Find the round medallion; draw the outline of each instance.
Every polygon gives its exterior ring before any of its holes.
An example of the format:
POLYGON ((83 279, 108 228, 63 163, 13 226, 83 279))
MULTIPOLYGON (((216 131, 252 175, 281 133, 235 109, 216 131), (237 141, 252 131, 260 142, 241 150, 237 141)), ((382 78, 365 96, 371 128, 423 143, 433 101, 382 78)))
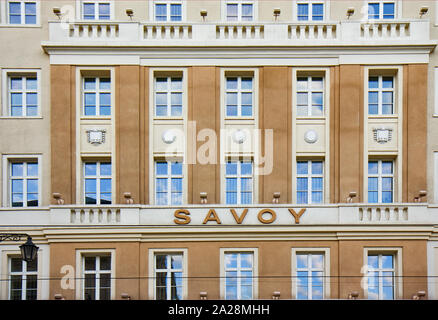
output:
POLYGON ((235 143, 242 144, 246 139, 246 135, 244 131, 242 130, 235 130, 232 136, 235 143))
POLYGON ((318 139, 318 135, 316 131, 312 130, 308 130, 305 134, 304 136, 304 140, 308 143, 315 143, 318 139))
POLYGON ((164 143, 169 144, 173 143, 176 139, 176 135, 173 130, 167 130, 162 133, 162 139, 164 143))

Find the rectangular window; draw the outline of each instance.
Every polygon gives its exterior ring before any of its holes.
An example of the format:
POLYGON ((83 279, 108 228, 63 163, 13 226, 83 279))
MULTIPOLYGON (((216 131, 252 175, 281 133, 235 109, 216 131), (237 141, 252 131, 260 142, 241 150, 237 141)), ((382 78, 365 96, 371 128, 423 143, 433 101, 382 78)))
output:
POLYGON ((368 19, 394 19, 395 17, 395 2, 372 2, 368 3, 368 19))
POLYGON ((244 300, 249 300, 254 298, 254 252, 224 252, 225 290, 225 299, 244 300))
POLYGON ((254 103, 253 99, 254 95, 253 90, 253 77, 237 77, 226 77, 226 117, 253 117, 253 107, 254 103))
POLYGON ((183 200, 183 165, 181 161, 155 161, 155 204, 160 205, 178 205, 182 204, 183 200))
POLYGON ((37 290, 38 292, 37 279, 38 275, 37 264, 38 259, 33 260, 32 262, 28 262, 24 261, 21 257, 9 257, 9 300, 37 300, 37 290))
POLYGON ((395 200, 393 198, 394 190, 394 162, 389 160, 369 160, 368 163, 368 203, 391 203, 395 200))
POLYGON ((18 117, 31 117, 39 115, 39 99, 37 74, 24 75, 16 74, 8 74, 8 92, 9 116, 18 117))
POLYGON ((21 24, 32 25, 37 24, 37 3, 34 1, 9 1, 8 6, 9 24, 21 24))
POLYGON ((111 162, 84 162, 84 198, 85 204, 112 204, 112 167, 111 162))
POLYGON ((310 2, 308 3, 297 3, 297 20, 300 21, 320 21, 324 20, 324 4, 322 3, 316 3, 310 2))
POLYGON ((253 21, 254 17, 254 11, 253 13, 254 8, 253 3, 249 2, 250 3, 246 2, 239 1, 233 2, 229 1, 226 5, 226 20, 229 21, 253 21))
POLYGON ((316 161, 297 161, 297 183, 296 187, 297 193, 297 204, 312 204, 323 203, 324 176, 323 169, 323 161, 316 161))
POLYGON ((297 116, 305 117, 308 116, 323 116, 324 112, 324 78, 320 76, 297 76, 297 116))
POLYGON ((324 253, 296 253, 296 295, 297 299, 324 299, 324 272, 325 268, 324 263, 324 253))
POLYGON ((162 117, 181 117, 183 112, 183 88, 182 77, 155 77, 155 116, 162 117))
POLYGON ((176 1, 176 2, 169 1, 167 2, 156 2, 155 5, 155 21, 182 21, 182 5, 180 2, 176 1))
POLYGON ((39 179, 38 160, 30 160, 26 162, 18 161, 11 161, 9 167, 9 179, 10 201, 11 207, 34 207, 39 205, 39 179))
POLYGON ((106 77, 83 77, 83 116, 111 116, 111 79, 106 77))
POLYGON ((84 255, 82 260, 83 266, 82 265, 83 275, 82 274, 83 282, 83 298, 86 300, 111 300, 111 280, 112 275, 111 271, 112 267, 111 255, 104 254, 102 255, 84 255))
POLYGON ((155 298, 158 300, 183 300, 183 253, 156 253, 154 257, 155 298))
POLYGON ((394 114, 394 76, 370 76, 368 83, 368 113, 371 115, 389 115, 394 114))
POLYGON ((110 20, 111 16, 111 11, 110 13, 111 8, 109 2, 83 2, 82 13, 82 18, 85 20, 110 20))
POLYGON ((369 253, 367 258, 368 270, 368 299, 378 300, 390 300, 395 299, 395 258, 394 254, 371 254, 369 253))
POLYGON ((227 161, 226 166, 225 178, 226 182, 226 204, 249 204, 253 203, 253 165, 252 161, 227 161))

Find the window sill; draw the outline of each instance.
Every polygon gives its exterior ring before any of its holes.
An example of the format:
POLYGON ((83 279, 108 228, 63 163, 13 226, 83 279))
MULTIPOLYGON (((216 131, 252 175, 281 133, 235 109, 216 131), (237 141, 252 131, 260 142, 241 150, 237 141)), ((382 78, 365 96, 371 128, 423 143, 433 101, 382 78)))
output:
POLYGON ((0 24, 0 28, 35 28, 40 28, 43 26, 40 24, 31 24, 33 25, 27 24, 0 24))
POLYGON ((17 120, 30 120, 43 119, 43 117, 41 116, 34 116, 30 117, 21 116, 23 117, 11 116, 0 116, 0 119, 17 120))

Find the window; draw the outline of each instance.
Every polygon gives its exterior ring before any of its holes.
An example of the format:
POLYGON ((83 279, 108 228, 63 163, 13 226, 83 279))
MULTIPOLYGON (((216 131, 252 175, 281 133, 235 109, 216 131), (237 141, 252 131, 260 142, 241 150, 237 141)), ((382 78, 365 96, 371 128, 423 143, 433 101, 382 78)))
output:
POLYGON ((111 82, 110 78, 102 77, 103 78, 95 77, 87 77, 83 79, 83 114, 86 116, 111 116, 111 82))
POLYGON ((8 115, 15 117, 30 117, 39 115, 39 109, 38 107, 39 103, 37 74, 26 75, 14 74, 8 74, 8 98, 9 110, 8 115))
POLYGON ((112 266, 111 255, 104 254, 102 255, 84 255, 82 260, 83 264, 82 268, 83 272, 83 298, 86 300, 111 300, 111 280, 112 276, 111 271, 112 266))
POLYGON ((155 299, 160 300, 183 300, 183 253, 157 253, 154 257, 155 273, 154 277, 155 281, 155 299))
POLYGON ((9 258, 9 300, 37 300, 37 292, 38 288, 37 283, 38 272, 37 267, 37 263, 38 259, 36 259, 31 262, 26 262, 20 257, 13 256, 9 258))
POLYGON ((225 252, 224 255, 225 287, 225 299, 249 300, 254 298, 254 287, 253 283, 254 275, 254 252, 225 252))
POLYGON ((323 203, 323 190, 324 186, 323 169, 323 161, 297 161, 297 183, 296 187, 297 193, 297 204, 308 204, 323 203))
POLYGON ((368 83, 368 113, 371 115, 390 115, 394 113, 394 76, 370 76, 368 83))
POLYGON ((322 3, 307 2, 305 3, 297 3, 297 20, 300 21, 310 21, 308 20, 316 21, 320 21, 324 20, 324 4, 322 3))
POLYGON ((9 177, 10 203, 12 207, 34 207, 39 205, 39 176, 38 161, 36 160, 22 161, 14 160, 10 162, 9 169, 9 177))
POLYGON ((323 77, 309 76, 304 77, 300 76, 297 79, 297 116, 322 116, 324 113, 324 82, 323 77))
POLYGON ((161 117, 181 117, 182 115, 183 94, 182 77, 156 77, 155 80, 155 115, 161 117))
POLYGON ((236 1, 228 1, 226 5, 226 20, 229 21, 253 21, 254 19, 254 6, 252 2, 236 1))
POLYGON ((395 2, 372 2, 368 3, 368 19, 394 19, 395 17, 395 2))
POLYGON ((109 2, 91 1, 93 2, 83 2, 82 5, 83 5, 82 10, 82 18, 85 20, 110 20, 111 18, 111 6, 109 2))
POLYGON ((370 254, 369 252, 368 257, 368 299, 390 300, 395 298, 395 259, 394 254, 370 254))
POLYGON ((176 1, 169 1, 165 2, 159 1, 160 2, 155 2, 155 21, 182 21, 182 5, 180 2, 176 1))
POLYGON ((226 204, 251 204, 253 201, 253 165, 252 161, 227 161, 226 166, 225 178, 226 182, 226 204))
POLYGON ((155 203, 158 205, 177 205, 182 204, 183 200, 183 167, 182 162, 178 161, 155 161, 155 203))
POLYGON ((112 167, 111 162, 84 162, 84 188, 85 204, 112 204, 112 167))
POLYGON ((253 77, 242 77, 226 77, 226 117, 253 117, 253 77))
POLYGON ((323 282, 325 268, 324 263, 324 253, 298 253, 296 256, 296 299, 324 299, 324 280, 323 282))
POLYGON ((9 1, 8 4, 9 24, 16 24, 20 25, 22 24, 29 25, 33 25, 37 24, 37 3, 34 1, 9 1))
POLYGON ((371 161, 368 161, 368 203, 393 203, 394 182, 393 184, 394 172, 394 165, 393 161, 383 160, 375 160, 371 161))

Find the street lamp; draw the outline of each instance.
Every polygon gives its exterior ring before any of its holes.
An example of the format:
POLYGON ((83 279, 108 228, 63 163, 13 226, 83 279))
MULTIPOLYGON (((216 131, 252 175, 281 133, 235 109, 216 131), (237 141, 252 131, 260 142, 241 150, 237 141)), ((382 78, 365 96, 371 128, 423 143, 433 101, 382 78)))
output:
POLYGON ((22 259, 26 261, 26 262, 30 262, 34 260, 36 258, 37 252, 39 248, 32 242, 32 237, 27 234, 0 234, 0 242, 7 240, 16 241, 21 241, 21 237, 27 237, 27 242, 19 246, 20 247, 22 259))

